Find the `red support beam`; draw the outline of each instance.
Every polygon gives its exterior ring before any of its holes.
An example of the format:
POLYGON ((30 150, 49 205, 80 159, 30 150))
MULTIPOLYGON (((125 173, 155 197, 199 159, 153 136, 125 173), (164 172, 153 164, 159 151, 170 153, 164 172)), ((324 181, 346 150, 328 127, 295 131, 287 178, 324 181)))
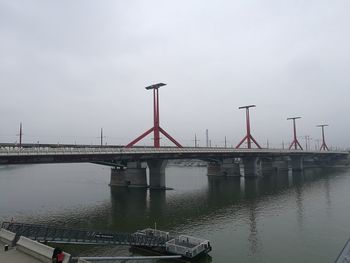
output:
POLYGON ((131 147, 144 138, 153 131, 154 131, 154 127, 152 127, 152 128, 148 130, 141 135, 125 146, 126 148, 130 148, 131 147))
POLYGON ((289 151, 294 145, 294 149, 297 150, 299 146, 302 151, 303 149, 303 148, 299 142, 297 138, 296 128, 296 124, 295 120, 298 119, 302 118, 300 117, 290 117, 292 118, 287 118, 287 120, 293 120, 293 135, 294 137, 292 142, 289 147, 289 151))
POLYGON ((166 136, 170 141, 174 143, 177 147, 182 148, 183 146, 179 143, 171 136, 163 129, 160 127, 159 128, 162 134, 166 136))
POLYGON ((324 127, 330 126, 326 124, 321 124, 323 125, 317 125, 317 127, 321 127, 322 131, 322 144, 320 148, 320 151, 324 150, 325 152, 326 150, 329 151, 329 149, 327 145, 326 146, 324 131, 324 127))
POLYGON ((146 87, 147 91, 148 90, 152 89, 153 91, 153 122, 154 123, 153 127, 125 146, 126 148, 130 148, 131 147, 141 140, 153 131, 154 133, 154 147, 156 148, 160 148, 160 133, 164 134, 167 138, 177 146, 182 147, 178 142, 160 127, 159 106, 159 88, 166 85, 167 84, 161 83, 159 83, 146 87))
POLYGON ((241 109, 246 109, 246 135, 239 143, 236 147, 237 148, 238 148, 245 142, 243 141, 247 141, 247 148, 250 149, 251 149, 251 140, 260 150, 261 148, 261 147, 253 137, 251 134, 250 123, 250 121, 249 108, 253 107, 257 107, 254 105, 251 105, 247 106, 243 106, 238 108, 241 109))
POLYGON ((153 89, 154 108, 154 146, 155 148, 159 148, 160 146, 160 140, 159 123, 159 101, 158 88, 154 88, 156 89, 153 89))

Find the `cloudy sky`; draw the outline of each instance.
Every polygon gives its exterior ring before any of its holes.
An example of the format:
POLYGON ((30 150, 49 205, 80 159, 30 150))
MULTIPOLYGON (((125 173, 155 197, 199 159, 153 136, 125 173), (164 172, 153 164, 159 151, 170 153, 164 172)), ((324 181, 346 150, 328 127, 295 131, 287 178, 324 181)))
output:
MULTIPOLYGON (((303 116, 297 123, 299 136, 310 135, 313 146, 321 134, 317 124, 326 123, 330 125, 326 130, 328 144, 334 147, 350 147, 350 125, 349 121, 350 47, 350 0, 284 0, 228 0, 206 1, 200 0, 88 1, 0 0, 0 142, 13 142, 17 140, 19 122, 23 122, 24 142, 98 143, 101 126, 109 144, 125 144, 152 126, 152 94, 143 87, 158 82, 168 83, 160 92, 161 126, 184 145, 193 145, 194 133, 199 139, 199 145, 205 145, 205 130, 209 129, 212 145, 223 145, 225 135, 230 145, 236 145, 245 133, 245 114, 237 107, 249 104, 258 105, 251 112, 252 134, 263 147, 268 140, 271 147, 281 147, 282 141, 287 144, 292 139, 292 124, 286 117, 303 116)), ((152 135, 139 144, 152 144, 152 135)), ((161 145, 171 145, 164 137, 161 145)), ((306 141, 300 137, 302 145, 306 141)))

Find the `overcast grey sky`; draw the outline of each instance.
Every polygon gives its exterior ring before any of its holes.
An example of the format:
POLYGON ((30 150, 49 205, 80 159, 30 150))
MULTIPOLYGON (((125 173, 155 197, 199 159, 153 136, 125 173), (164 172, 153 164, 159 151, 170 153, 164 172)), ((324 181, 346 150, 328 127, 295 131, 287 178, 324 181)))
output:
MULTIPOLYGON (((321 137, 320 129, 314 126, 321 123, 331 124, 326 130, 328 145, 350 147, 349 103, 350 60, 350 1, 346 0, 293 0, 224 0, 208 1, 198 0, 92 1, 0 0, 0 89, 1 93, 0 116, 0 142, 16 142, 19 123, 23 122, 24 142, 98 143, 100 128, 104 128, 107 142, 111 144, 126 144, 152 126, 152 93, 143 88, 158 81, 169 84, 160 90, 161 126, 184 145, 192 145, 195 132, 200 140, 199 145, 205 144, 205 129, 209 129, 212 145, 223 145, 225 135, 230 143, 236 145, 245 133, 245 114, 237 107, 249 104, 258 105, 251 112, 253 136, 265 147, 268 138, 270 146, 281 147, 282 141, 289 142, 292 137, 292 123, 285 118, 293 116, 303 116, 297 124, 299 136, 309 135, 315 140, 321 137)), ((139 144, 152 144, 152 135, 139 144)), ((163 137, 162 144, 172 144, 163 137)))

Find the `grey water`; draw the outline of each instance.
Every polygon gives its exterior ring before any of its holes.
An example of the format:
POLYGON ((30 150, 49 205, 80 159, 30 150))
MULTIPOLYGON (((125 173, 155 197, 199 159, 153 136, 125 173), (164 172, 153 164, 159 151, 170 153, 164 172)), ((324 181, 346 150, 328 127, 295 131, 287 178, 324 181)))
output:
MULTIPOLYGON (((91 164, 50 164, 46 165, 0 166, 0 221, 14 220, 20 222, 40 223, 79 228, 126 232, 131 232, 156 225, 158 229, 201 237, 210 240, 213 248, 210 257, 201 258, 200 262, 333 262, 350 236, 350 170, 322 171, 308 170, 302 173, 270 175, 254 179, 225 177, 207 177, 205 167, 190 167, 168 166, 166 172, 167 185, 175 190, 167 191, 151 191, 143 189, 112 188, 108 186, 110 174, 110 168, 91 164)), ((75 246, 69 245, 64 248, 74 255, 85 256, 103 255, 108 256, 129 255, 136 253, 123 246, 75 246)))

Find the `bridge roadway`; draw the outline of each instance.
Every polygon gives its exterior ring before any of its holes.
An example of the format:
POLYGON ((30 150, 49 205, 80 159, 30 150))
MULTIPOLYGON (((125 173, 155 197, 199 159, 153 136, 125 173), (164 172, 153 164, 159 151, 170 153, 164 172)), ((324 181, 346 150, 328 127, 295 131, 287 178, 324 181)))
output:
POLYGON ((349 152, 335 151, 313 151, 270 149, 247 149, 225 148, 199 148, 189 147, 185 148, 165 147, 160 148, 140 147, 134 148, 112 147, 74 147, 42 147, 37 147, 24 148, 20 149, 18 148, 0 147, 0 164, 6 165, 13 164, 57 163, 64 163, 95 162, 104 161, 108 162, 117 161, 140 161, 177 159, 200 159, 204 160, 211 159, 255 157, 269 158, 293 156, 306 157, 331 157, 336 158, 349 156, 349 152))
POLYGON ((240 166, 244 167, 244 176, 258 176, 262 174, 264 170, 284 169, 291 168, 297 170, 302 170, 306 160, 311 161, 316 165, 332 165, 338 160, 348 158, 349 152, 333 151, 315 151, 268 149, 247 149, 225 148, 199 148, 189 147, 185 148, 165 147, 160 148, 142 147, 125 148, 119 146, 111 147, 65 146, 61 147, 44 145, 32 145, 32 147, 20 148, 7 145, 0 146, 0 165, 27 164, 52 163, 80 163, 85 162, 112 166, 111 179, 111 185, 143 187, 147 186, 146 174, 146 170, 143 164, 146 161, 150 172, 150 186, 153 188, 165 188, 165 169, 167 160, 176 159, 198 159, 208 162, 208 174, 218 174, 222 175, 233 174, 240 175, 240 166), (240 160, 241 166, 238 165, 237 160, 240 160))

